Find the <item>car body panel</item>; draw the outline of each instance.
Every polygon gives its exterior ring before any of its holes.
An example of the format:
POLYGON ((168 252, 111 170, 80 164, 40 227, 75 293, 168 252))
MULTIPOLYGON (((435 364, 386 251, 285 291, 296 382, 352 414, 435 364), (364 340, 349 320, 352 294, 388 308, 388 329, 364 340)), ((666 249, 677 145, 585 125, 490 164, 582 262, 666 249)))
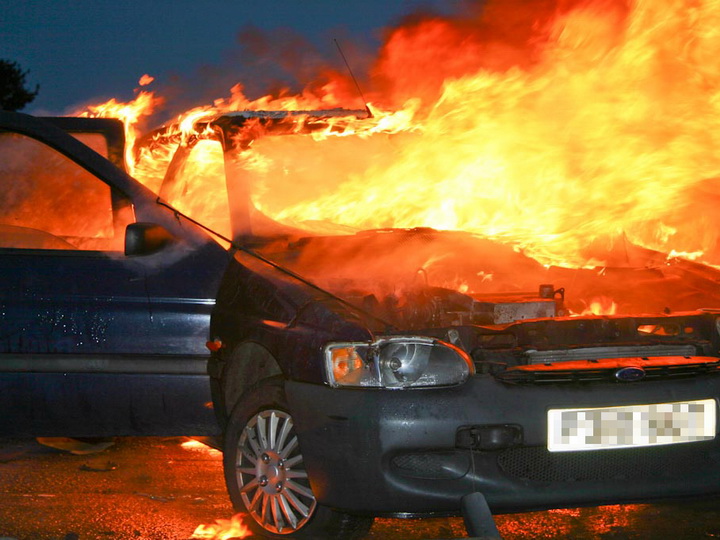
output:
POLYGON ((121 164, 117 121, 71 118, 45 121, 21 114, 4 112, 0 114, 0 132, 19 133, 57 151, 110 187, 113 197, 113 212, 119 211, 115 195, 131 203, 134 220, 154 223, 165 229, 175 240, 158 253, 129 257, 120 252, 85 249, 30 249, 0 248, 0 405, 5 413, 0 421, 0 436, 208 435, 219 432, 211 406, 210 381, 206 373, 208 327, 218 285, 228 259, 227 252, 197 227, 156 202, 158 197, 109 161, 66 133, 108 133, 109 156, 121 164))
MULTIPOLYGON (((211 406, 209 381, 206 374, 179 374, 164 370, 155 358, 138 358, 139 365, 124 365, 124 373, 82 373, 55 370, 51 372, 5 372, 0 375, 0 405, 6 413, 0 422, 0 435, 16 437, 81 437, 217 435, 219 431, 211 406), (143 373, 139 370, 148 370, 147 364, 153 364, 158 373, 143 373)), ((198 358, 197 367, 205 369, 206 358, 198 358)), ((118 358, 111 358, 111 363, 118 363, 118 358)), ((192 371, 199 371, 193 366, 192 371)))
POLYGON ((720 477, 720 440, 686 443, 659 447, 556 453, 546 451, 548 408, 598 407, 701 399, 720 395, 719 374, 665 384, 661 382, 595 385, 591 386, 521 387, 505 385, 488 376, 476 376, 460 387, 390 391, 384 390, 334 389, 306 383, 289 382, 286 387, 314 494, 323 505, 369 514, 458 514, 461 496, 476 490, 484 494, 493 512, 498 513, 717 494, 720 477), (487 425, 520 425, 523 443, 507 448, 480 452, 458 447, 458 431, 465 427, 487 425))

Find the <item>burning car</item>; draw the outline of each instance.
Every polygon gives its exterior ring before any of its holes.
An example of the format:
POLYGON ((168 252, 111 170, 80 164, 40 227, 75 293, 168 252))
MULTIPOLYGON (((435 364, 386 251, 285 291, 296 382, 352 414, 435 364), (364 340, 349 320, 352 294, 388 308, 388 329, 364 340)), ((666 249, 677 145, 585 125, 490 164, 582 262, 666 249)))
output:
MULTIPOLYGON (((183 136, 159 191, 179 208, 198 195, 183 172, 210 144, 222 161, 214 166, 234 203, 222 227, 233 258, 221 282, 211 322, 209 370, 216 413, 224 432, 224 471, 229 494, 236 508, 251 515, 251 528, 268 537, 351 537, 367 530, 373 516, 420 516, 464 513, 471 533, 493 531, 488 509, 496 513, 718 494, 717 396, 720 389, 719 278, 717 269, 624 243, 602 266, 575 268, 540 263, 517 248, 468 233, 421 228, 390 228, 349 232, 324 221, 307 224, 315 233, 269 219, 249 198, 262 140, 309 136, 316 130, 344 128, 334 120, 348 111, 248 112, 222 114, 199 123, 191 137, 183 136), (587 307, 611 298, 608 315, 595 314, 587 307)), ((218 213, 196 206, 200 222, 216 218, 218 213)), ((148 148, 167 135, 158 132, 144 142, 148 148)))
MULTIPOLYGON (((224 434, 224 474, 234 507, 249 514, 254 532, 268 537, 352 537, 366 532, 374 516, 465 515, 470 533, 492 532, 492 513, 718 494, 717 394, 720 390, 719 273, 715 268, 624 243, 603 265, 572 268, 539 262, 514 246, 466 232, 417 227, 352 231, 327 221, 283 224, 265 214, 249 193, 263 184, 252 175, 270 173, 261 156, 263 141, 312 140, 321 131, 344 134, 344 118, 362 116, 365 111, 249 111, 217 115, 197 121, 190 132, 164 130, 148 135, 139 147, 149 152, 171 141, 172 150, 156 184, 149 190, 67 132, 85 139, 120 165, 120 126, 77 119, 48 121, 2 112, 4 199, 2 270, 2 434, 36 435, 224 434), (609 298, 614 313, 598 315, 588 307, 609 298)), ((296 179, 302 190, 319 189, 296 179)), ((319 166, 309 155, 301 165, 319 166)))

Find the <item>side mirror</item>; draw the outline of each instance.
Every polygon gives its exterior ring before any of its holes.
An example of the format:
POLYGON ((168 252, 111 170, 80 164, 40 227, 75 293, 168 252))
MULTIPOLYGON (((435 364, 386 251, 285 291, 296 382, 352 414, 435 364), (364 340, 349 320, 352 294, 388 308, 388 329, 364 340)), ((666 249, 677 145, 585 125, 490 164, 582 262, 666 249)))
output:
POLYGON ((158 252, 168 245, 176 241, 174 236, 163 227, 153 223, 140 222, 130 224, 126 227, 125 238, 125 256, 149 255, 158 252))

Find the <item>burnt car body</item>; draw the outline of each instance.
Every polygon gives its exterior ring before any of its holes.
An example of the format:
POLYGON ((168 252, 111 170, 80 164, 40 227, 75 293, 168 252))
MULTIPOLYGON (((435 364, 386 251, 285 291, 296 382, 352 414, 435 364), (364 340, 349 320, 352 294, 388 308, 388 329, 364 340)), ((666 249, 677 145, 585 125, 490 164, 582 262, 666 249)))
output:
MULTIPOLYGON (((719 448, 715 435, 716 392, 720 389, 716 314, 706 312, 630 317, 546 317, 491 324, 486 299, 462 300, 453 291, 429 290, 411 307, 422 315, 412 323, 387 325, 282 275, 236 256, 219 294, 212 332, 228 350, 211 362, 212 371, 227 388, 239 386, 234 378, 245 371, 241 366, 256 361, 267 376, 282 372, 287 409, 263 397, 263 389, 250 397, 255 406, 291 413, 312 492, 318 503, 344 512, 377 515, 431 515, 459 512, 464 495, 481 492, 494 513, 636 501, 717 493, 719 448), (617 439, 605 447, 550 450, 552 416, 580 409, 582 414, 652 414, 650 404, 697 403, 704 400, 712 430, 685 443, 642 447, 622 444, 623 429, 616 430, 598 421, 589 441, 605 430, 617 439), (460 358, 471 358, 469 369, 460 358)), ((226 446, 228 474, 242 478, 236 482, 252 495, 264 477, 288 482, 284 474, 251 465, 255 449, 233 428, 231 412, 228 444, 239 445, 244 462, 226 446)), ((262 500, 248 496, 242 503, 255 509, 257 521, 289 527, 293 521, 263 511, 262 500)), ((441 232, 398 232, 380 234, 401 237, 404 244, 441 240, 441 232)), ((240 397, 236 406, 216 401, 217 410, 251 410, 240 397)), ((684 425, 670 420, 656 429, 667 433, 684 425)), ((539 294, 524 305, 548 306, 539 294)), ((301 523, 303 507, 290 507, 301 523)))
POLYGON ((123 171, 124 129, 118 120, 77 118, 36 118, 18 113, 0 112, 0 191, 2 202, 0 222, 0 383, 0 435, 89 437, 137 435, 213 435, 219 432, 211 407, 205 341, 220 276, 227 264, 228 253, 201 230, 157 203, 157 197, 123 171))
MULTIPOLYGON (((720 487, 717 399, 720 388, 719 290, 720 273, 713 268, 626 246, 633 261, 601 268, 573 269, 543 265, 515 249, 468 233, 417 229, 385 229, 347 234, 314 234, 275 223, 252 206, 246 172, 237 162, 259 137, 302 137, 348 111, 230 113, 205 122, 193 137, 181 136, 158 191, 179 209, 172 210, 157 196, 68 134, 73 120, 57 126, 23 115, 0 113, 2 136, 43 145, 82 172, 59 176, 65 188, 85 174, 101 184, 106 214, 102 232, 61 231, 11 219, 3 220, 5 243, 0 249, 2 320, 0 396, 2 434, 55 435, 224 434, 224 473, 230 497, 237 509, 249 512, 254 531, 270 537, 353 537, 365 532, 376 515, 413 516, 458 514, 474 494, 495 513, 718 494, 720 487), (218 216, 214 206, 205 215, 183 216, 182 196, 196 197, 184 173, 203 140, 213 143, 224 161, 222 178, 208 172, 207 182, 222 182, 228 198, 226 251, 190 219, 207 224, 218 216), (576 315, 593 295, 618 299, 624 316, 576 315), (211 392, 214 411, 204 406, 211 392)), ((17 216, 44 216, 58 206, 70 215, 99 205, 90 193, 77 204, 53 187, 20 191, 40 194, 23 214, 23 198, 14 204, 17 216)), ((3 155, 6 178, 13 178, 15 155, 54 175, 56 161, 12 150, 3 155)))
MULTIPOLYGON (((428 229, 386 229, 339 235, 311 235, 273 223, 248 201, 248 180, 234 163, 258 136, 300 136, 289 113, 245 113, 222 115, 197 129, 222 149, 230 196, 241 196, 240 204, 231 204, 232 258, 219 290, 210 335, 215 350, 209 364, 216 413, 224 431, 224 463, 227 486, 236 509, 249 512, 255 532, 269 536, 334 537, 362 534, 373 515, 412 516, 458 514, 471 493, 497 513, 720 494, 720 444, 716 438, 720 359, 718 270, 627 245, 624 263, 577 270, 540 264, 516 249, 469 234, 428 229), (595 295, 617 299, 625 315, 578 315, 595 295)), ((198 139, 182 142, 162 186, 171 190, 183 183, 177 171, 198 139)), ((330 112, 305 113, 306 129, 321 128, 330 112)))

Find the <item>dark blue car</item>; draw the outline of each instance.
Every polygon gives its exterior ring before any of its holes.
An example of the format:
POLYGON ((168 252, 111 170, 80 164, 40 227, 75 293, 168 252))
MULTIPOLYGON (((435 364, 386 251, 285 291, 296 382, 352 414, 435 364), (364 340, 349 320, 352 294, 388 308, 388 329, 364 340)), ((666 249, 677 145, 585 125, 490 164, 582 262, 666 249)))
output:
MULTIPOLYGON (((84 436, 159 434, 223 434, 225 479, 234 507, 249 514, 252 530, 267 537, 333 538, 362 536, 377 515, 409 517, 463 514, 473 536, 496 534, 490 514, 720 494, 720 444, 717 421, 720 386, 720 272, 714 268, 626 245, 642 263, 578 269, 542 265, 513 248, 468 233, 420 228, 314 234, 274 222, 251 204, 249 172, 242 158, 258 150, 257 137, 302 137, 348 111, 255 112, 226 114, 206 120, 190 138, 170 130, 145 139, 147 144, 176 137, 176 150, 158 190, 162 200, 120 170, 121 126, 71 119, 46 121, 0 112, 0 330, 0 434, 84 436), (208 150, 226 161, 220 169, 198 171, 202 181, 222 186, 228 198, 214 196, 201 206, 184 205, 183 197, 199 197, 209 184, 191 182, 183 170, 208 150), (623 316, 582 314, 594 297, 614 298, 623 316), (163 198, 180 208, 193 208, 190 217, 167 206, 163 198)), ((370 204, 350 211, 373 212, 370 204)))

